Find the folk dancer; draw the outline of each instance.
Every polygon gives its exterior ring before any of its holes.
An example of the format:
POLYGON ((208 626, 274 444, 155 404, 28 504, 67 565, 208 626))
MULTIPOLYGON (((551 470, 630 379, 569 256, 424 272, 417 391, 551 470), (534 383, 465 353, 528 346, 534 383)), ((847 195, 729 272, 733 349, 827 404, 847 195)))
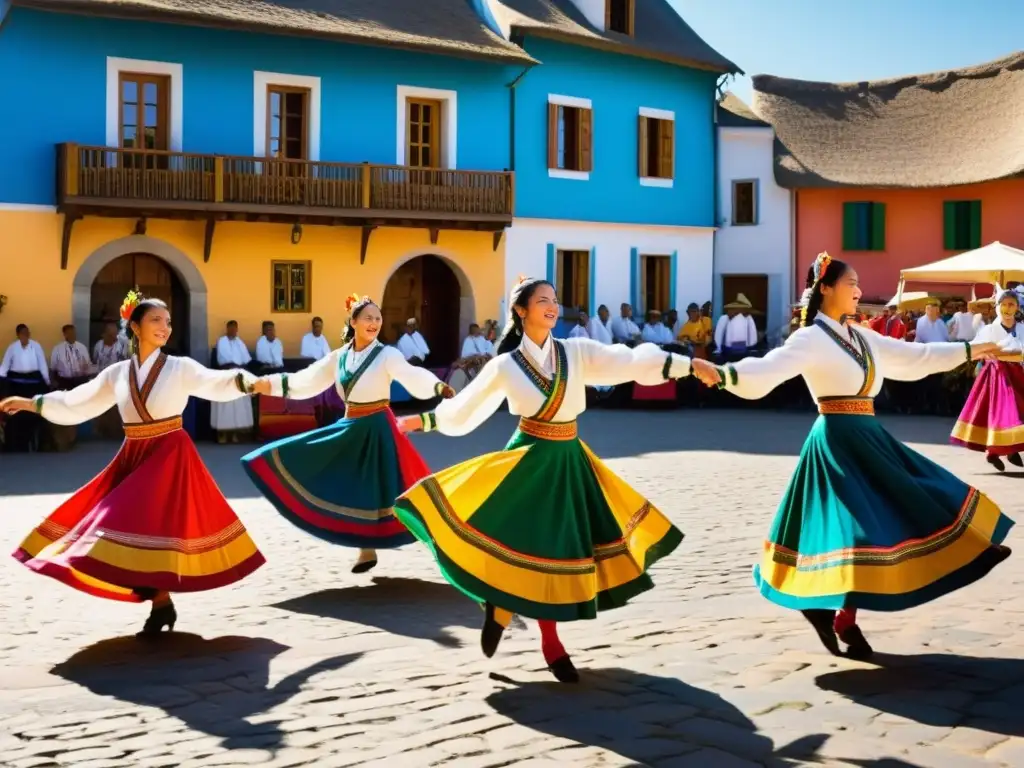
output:
POLYGON ((757 333, 756 324, 750 314, 752 306, 744 294, 740 293, 735 300, 724 305, 725 313, 719 320, 715 327, 714 338, 716 349, 725 361, 741 360, 757 343, 757 333))
MULTIPOLYGON (((213 404, 211 411, 211 427, 215 430, 218 442, 222 444, 227 442, 238 443, 241 437, 250 435, 254 425, 253 409, 252 404, 248 399, 236 399, 231 401, 213 404)), ((245 344, 238 335, 238 321, 230 320, 226 325, 226 333, 218 341, 216 347, 216 364, 221 369, 232 369, 243 368, 251 363, 252 358, 245 344)))
MULTIPOLYGON (((16 339, 5 351, 0 367, 0 377, 5 383, 5 394, 26 398, 34 397, 49 390, 51 382, 48 366, 42 346, 32 339, 29 327, 19 323, 16 327, 16 339)), ((11 413, 3 428, 4 450, 8 452, 23 452, 38 450, 41 422, 38 415, 29 410, 11 413)))
POLYGON ((874 416, 873 399, 886 377, 909 381, 954 368, 967 359, 986 359, 998 351, 994 343, 907 344, 843 322, 844 316, 855 313, 861 294, 855 270, 823 253, 813 263, 808 278, 811 291, 802 327, 767 355, 718 368, 704 361, 693 361, 695 376, 745 399, 759 399, 790 378, 801 374, 818 403, 820 415, 811 430, 773 522, 753 579, 763 595, 776 604, 801 611, 831 654, 841 655, 838 639, 843 641, 851 658, 867 659, 873 652, 857 623, 857 610, 898 611, 921 605, 976 581, 1011 553, 1001 544, 1013 524, 989 498, 893 438, 874 416))
MULTIPOLYGON (((118 324, 113 321, 105 321, 101 337, 93 347, 92 360, 98 372, 102 373, 106 368, 129 358, 128 340, 120 331, 118 324)), ((115 404, 104 413, 94 419, 94 427, 98 435, 105 439, 124 439, 124 432, 121 417, 118 409, 115 404)))
POLYGON ((556 622, 596 618, 596 612, 613 609, 654 586, 647 569, 678 546, 684 535, 659 511, 606 467, 577 437, 576 417, 584 411, 586 385, 614 385, 634 380, 650 385, 689 375, 691 361, 647 343, 632 349, 622 345, 607 346, 588 339, 553 340, 551 333, 560 319, 556 293, 549 281, 523 278, 511 291, 509 320, 496 357, 467 388, 431 413, 401 419, 402 431, 435 431, 454 436, 465 435, 483 423, 507 398, 510 412, 520 416, 519 428, 503 451, 475 458, 423 479, 395 503, 397 517, 433 552, 446 579, 486 608, 480 643, 485 656, 492 657, 514 613, 539 620, 544 658, 556 679, 576 683, 579 675, 558 637, 556 622))
POLYGON ((353 295, 345 302, 349 314, 341 348, 296 374, 276 374, 261 379, 254 388, 257 393, 304 400, 334 386, 346 404, 345 418, 331 425, 262 446, 241 459, 249 478, 288 521, 312 535, 328 542, 360 549, 352 573, 364 573, 377 565, 377 549, 394 549, 415 540, 392 513, 396 497, 430 471, 405 434, 399 433, 389 402, 392 380, 397 380, 418 400, 451 395, 451 390, 426 369, 412 366, 396 348, 383 345, 377 338, 383 321, 379 306, 369 298, 353 295))
MULTIPOLYGON (((1024 448, 1024 368, 1019 361, 992 360, 983 364, 951 434, 951 443, 986 453, 986 461, 1000 471, 1005 471, 1004 457, 1015 467, 1024 467, 1020 453, 1024 448)), ((1021 305, 1018 295, 1014 290, 1005 290, 998 295, 999 321, 982 327, 974 341, 1000 343, 1009 337, 1024 343, 1024 325, 1015 319, 1021 305)))
POLYGON ((180 418, 191 395, 216 402, 247 400, 248 388, 256 378, 243 371, 213 371, 186 357, 171 357, 162 352, 171 334, 171 318, 165 303, 130 292, 120 310, 133 345, 133 358, 109 366, 88 383, 69 391, 54 392, 32 398, 14 397, 0 403, 0 409, 7 413, 34 411, 53 423, 71 425, 94 419, 116 403, 124 420, 126 438, 114 459, 99 475, 65 501, 24 540, 13 556, 30 569, 91 595, 126 602, 150 601, 153 607, 140 635, 149 636, 174 627, 178 617, 169 593, 204 591, 237 582, 266 562, 202 462, 180 418))
POLYGON ((398 339, 397 348, 403 355, 407 362, 415 366, 425 366, 430 356, 430 349, 423 336, 418 329, 418 324, 416 318, 409 318, 406 322, 406 332, 398 339))
POLYGON ((322 359, 331 353, 331 348, 329 343, 323 333, 324 324, 322 319, 318 316, 311 321, 311 331, 303 336, 300 348, 300 357, 307 358, 316 361, 322 359))

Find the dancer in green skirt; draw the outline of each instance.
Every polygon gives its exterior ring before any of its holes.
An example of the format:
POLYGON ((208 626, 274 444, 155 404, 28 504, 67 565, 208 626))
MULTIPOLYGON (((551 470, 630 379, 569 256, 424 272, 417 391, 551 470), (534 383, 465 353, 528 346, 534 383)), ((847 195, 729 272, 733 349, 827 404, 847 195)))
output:
POLYGON ((633 349, 620 345, 604 345, 582 337, 558 342, 550 336, 560 314, 554 287, 545 280, 522 280, 512 289, 509 316, 496 358, 488 362, 470 385, 431 413, 402 419, 400 428, 463 436, 481 424, 507 399, 510 412, 521 417, 518 429, 503 452, 484 455, 427 477, 402 495, 395 505, 395 515, 433 552, 446 579, 486 608, 480 644, 486 656, 493 656, 513 613, 539 620, 545 661, 558 680, 575 683, 579 675, 557 635, 556 622, 596 618, 597 612, 613 609, 654 586, 647 569, 678 546, 684 535, 642 496, 614 474, 578 439, 576 419, 586 408, 585 386, 612 386, 630 381, 651 385, 690 375, 690 360, 646 343, 633 349))
POLYGON ((840 655, 839 639, 846 643, 848 656, 866 660, 873 652, 856 621, 856 610, 897 611, 921 605, 978 580, 1011 553, 1002 543, 1013 524, 989 498, 893 438, 875 418, 873 400, 886 378, 911 381, 952 369, 968 361, 990 358, 1009 348, 992 343, 907 343, 846 322, 856 311, 861 294, 855 270, 823 253, 810 270, 803 323, 782 346, 760 359, 751 358, 720 368, 701 360, 693 361, 694 375, 706 384, 718 386, 746 399, 759 399, 790 378, 802 375, 818 404, 820 415, 809 434, 793 476, 778 509, 753 579, 764 596, 783 607, 801 610, 831 654, 840 655))

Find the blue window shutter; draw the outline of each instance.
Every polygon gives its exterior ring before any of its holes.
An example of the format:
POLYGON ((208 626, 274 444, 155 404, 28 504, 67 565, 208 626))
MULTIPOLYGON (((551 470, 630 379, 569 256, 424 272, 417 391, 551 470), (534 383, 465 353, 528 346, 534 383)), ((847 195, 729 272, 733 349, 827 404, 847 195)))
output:
POLYGON ((555 261, 556 257, 556 248, 554 244, 550 243, 547 246, 546 269, 545 279, 553 284, 556 276, 556 265, 555 261))
POLYGON ((632 248, 630 255, 630 303, 636 312, 639 306, 639 294, 640 290, 639 281, 639 252, 637 248, 632 248))
POLYGON ((670 306, 666 309, 673 309, 678 310, 677 299, 677 269, 678 251, 673 251, 670 263, 670 306))
POLYGON ((588 271, 589 275, 589 289, 588 312, 591 315, 596 315, 597 311, 596 282, 597 269, 596 258, 596 247, 592 247, 590 253, 589 267, 588 271))

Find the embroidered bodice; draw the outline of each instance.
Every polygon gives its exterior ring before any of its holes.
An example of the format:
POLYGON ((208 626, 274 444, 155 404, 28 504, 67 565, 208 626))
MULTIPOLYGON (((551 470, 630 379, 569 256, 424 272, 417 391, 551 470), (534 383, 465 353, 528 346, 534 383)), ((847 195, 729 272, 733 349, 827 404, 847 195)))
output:
POLYGON ((784 345, 771 351, 764 358, 748 358, 723 367, 724 388, 745 399, 759 399, 787 380, 802 375, 814 398, 833 397, 873 397, 878 394, 885 379, 916 381, 933 374, 951 370, 968 361, 968 350, 964 342, 913 343, 887 337, 862 326, 850 328, 819 312, 813 325, 800 328, 791 334, 784 345))
POLYGON ((633 381, 646 385, 658 385, 669 379, 682 378, 690 374, 690 358, 666 352, 654 344, 642 344, 632 348, 622 345, 607 345, 585 338, 554 340, 549 338, 541 348, 525 337, 518 350, 498 356, 487 363, 469 385, 453 398, 442 402, 432 414, 432 427, 445 434, 455 436, 467 434, 488 419, 507 398, 511 414, 543 421, 568 422, 575 420, 586 408, 586 386, 612 386, 633 381))
POLYGON ((247 372, 235 370, 211 370, 188 357, 171 357, 155 351, 140 365, 137 356, 117 363, 106 368, 90 381, 71 390, 47 393, 36 398, 37 408, 43 417, 56 424, 75 425, 97 417, 116 405, 125 424, 134 424, 180 416, 184 412, 190 396, 217 402, 227 402, 247 395, 238 387, 237 378, 241 374, 244 385, 251 385, 257 378, 247 372))
POLYGON ((360 352, 355 352, 351 344, 347 344, 295 374, 275 374, 270 376, 272 395, 304 400, 318 395, 333 385, 345 402, 360 403, 376 402, 389 399, 392 381, 397 380, 414 398, 426 400, 438 395, 443 384, 429 369, 412 366, 398 349, 375 342, 360 352))

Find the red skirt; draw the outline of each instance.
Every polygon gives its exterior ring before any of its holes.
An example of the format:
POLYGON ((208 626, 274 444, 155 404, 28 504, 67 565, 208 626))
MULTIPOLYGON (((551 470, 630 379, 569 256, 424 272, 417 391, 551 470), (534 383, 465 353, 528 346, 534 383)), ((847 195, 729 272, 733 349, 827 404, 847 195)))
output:
POLYGON ((99 475, 69 498, 24 540, 13 556, 31 569, 89 594, 118 601, 141 602, 133 590, 142 589, 182 592, 204 591, 234 583, 259 568, 265 561, 203 463, 178 417, 145 424, 125 425, 126 439, 114 459, 99 475))

